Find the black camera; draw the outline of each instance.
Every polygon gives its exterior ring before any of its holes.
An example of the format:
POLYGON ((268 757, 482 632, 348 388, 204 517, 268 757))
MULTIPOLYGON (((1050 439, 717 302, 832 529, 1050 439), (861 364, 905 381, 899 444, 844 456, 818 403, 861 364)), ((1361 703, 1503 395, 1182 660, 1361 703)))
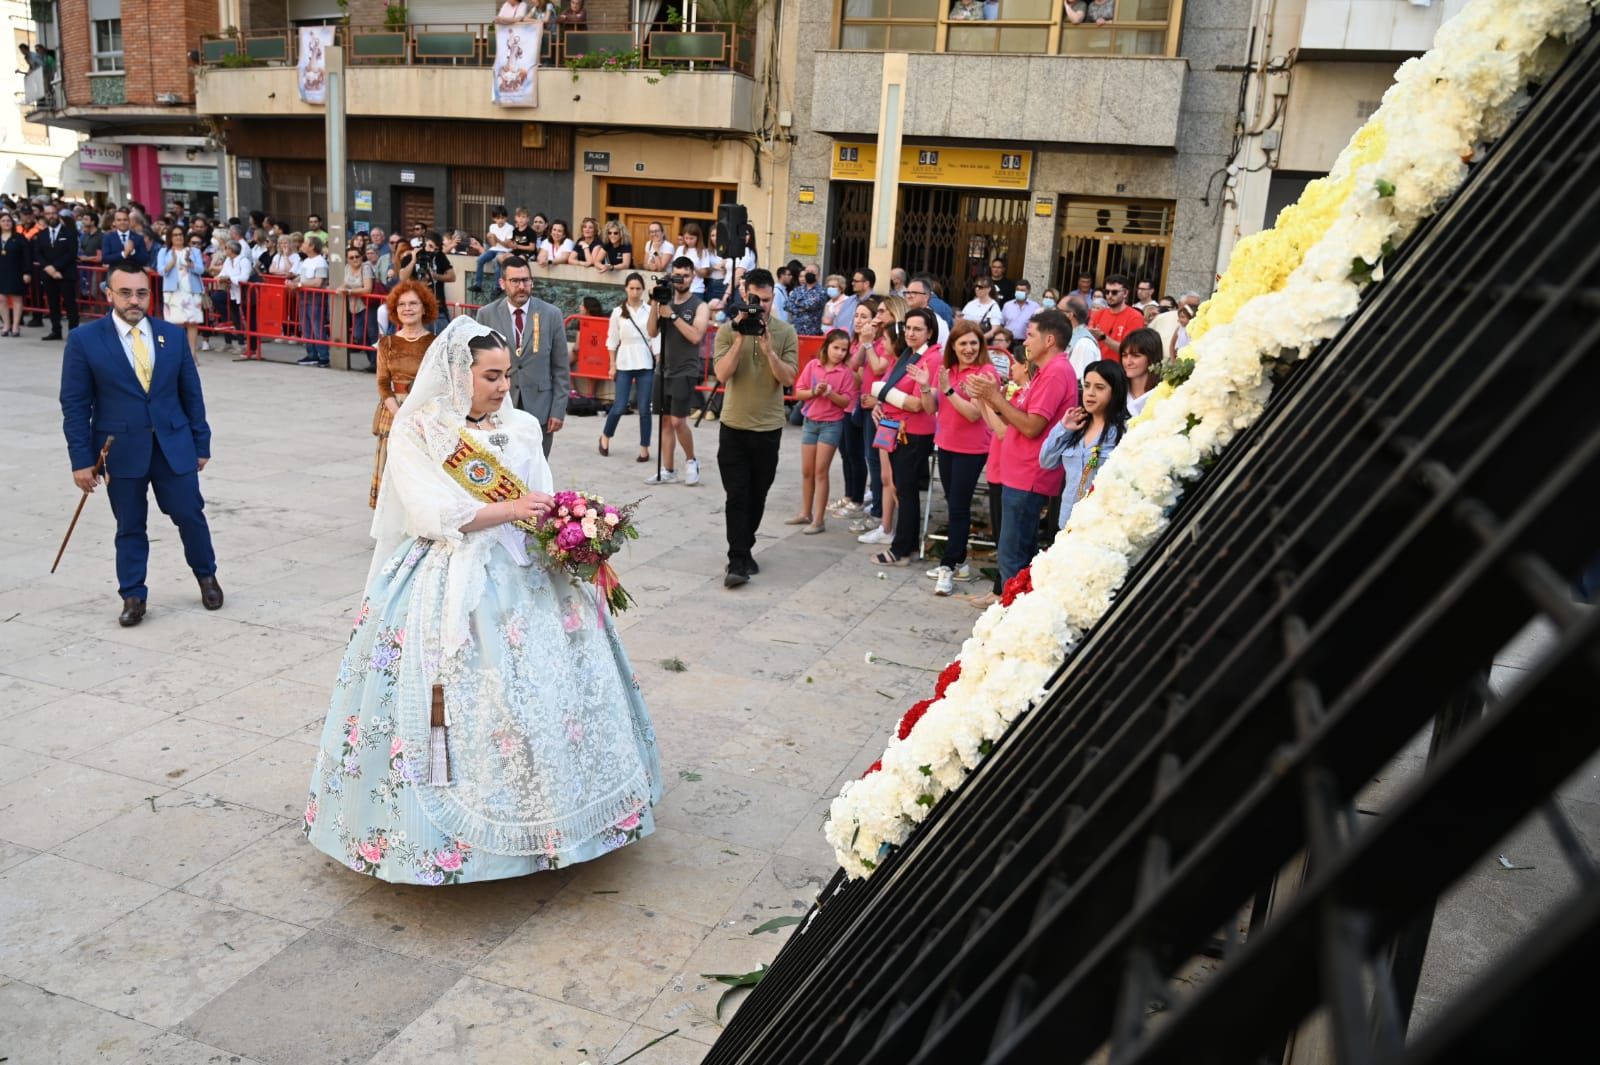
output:
POLYGON ((671 283, 667 278, 656 276, 652 278, 652 287, 650 291, 650 301, 658 304, 669 304, 673 302, 674 293, 671 283))
POLYGON ((766 332, 765 310, 760 302, 746 302, 736 293, 730 293, 724 302, 723 311, 735 332, 744 336, 760 336, 766 332), (745 315, 742 321, 737 318, 741 313, 745 315))

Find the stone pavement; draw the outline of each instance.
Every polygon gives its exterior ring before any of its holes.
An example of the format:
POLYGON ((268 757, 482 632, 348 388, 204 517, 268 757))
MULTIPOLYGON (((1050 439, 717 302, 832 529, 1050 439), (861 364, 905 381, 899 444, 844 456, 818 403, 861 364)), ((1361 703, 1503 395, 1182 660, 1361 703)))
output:
POLYGON ((707 484, 647 489, 633 457, 637 419, 624 422, 609 460, 596 454, 597 418, 571 420, 553 449, 557 486, 582 485, 621 501, 649 495, 639 515, 644 534, 619 568, 639 604, 621 623, 658 731, 667 787, 655 836, 593 863, 524 879, 443 889, 396 887, 350 872, 304 843, 298 823, 329 692, 368 566, 371 376, 201 355, 215 454, 203 480, 227 605, 205 613, 173 528, 153 507, 149 615, 137 629, 117 627, 111 516, 102 493, 91 500, 58 574, 47 572, 77 496, 70 482, 56 397, 61 344, 0 340, 0 461, 4 470, 0 563, 0 1055, 14 1065, 146 1065, 460 1062, 547 1065, 616 1062, 667 1031, 677 1032, 632 1060, 640 1065, 697 1063, 721 1029, 713 1014, 723 987, 700 973, 749 971, 774 957, 786 933, 747 934, 772 916, 801 913, 835 868, 819 830, 829 796, 877 757, 898 713, 932 686, 933 673, 864 661, 864 652, 936 670, 953 657, 977 614, 966 602, 935 599, 921 569, 880 572, 842 525, 810 538, 781 523, 798 500, 798 430, 787 430, 777 486, 757 553, 763 573, 735 592, 720 587, 724 544, 713 423, 698 430, 707 484))

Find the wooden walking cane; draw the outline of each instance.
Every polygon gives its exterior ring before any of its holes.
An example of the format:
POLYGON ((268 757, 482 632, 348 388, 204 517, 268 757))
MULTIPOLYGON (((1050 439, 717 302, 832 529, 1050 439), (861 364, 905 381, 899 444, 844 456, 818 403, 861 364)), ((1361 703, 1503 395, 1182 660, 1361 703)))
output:
MULTIPOLYGON (((52 575, 56 570, 91 492, 84 491, 61 544, 50 571, 52 575)), ((104 474, 107 454, 114 440, 114 436, 108 435, 99 454, 94 470, 97 479, 104 474)))

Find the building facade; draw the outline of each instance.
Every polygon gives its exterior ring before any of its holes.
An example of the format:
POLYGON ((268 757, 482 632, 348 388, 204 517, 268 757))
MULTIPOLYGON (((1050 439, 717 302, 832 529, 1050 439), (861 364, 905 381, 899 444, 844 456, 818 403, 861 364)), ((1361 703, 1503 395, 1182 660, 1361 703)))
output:
POLYGON ((1237 239, 1270 225, 1282 208, 1294 202, 1309 181, 1326 174, 1352 135, 1374 113, 1403 61, 1427 51, 1441 25, 1465 7, 1467 0, 1257 0, 1252 18, 1254 44, 1244 99, 1247 120, 1236 162, 1238 182, 1229 189, 1221 250, 1223 261, 1237 239))
POLYGON ((35 195, 51 190, 66 189, 75 193, 84 192, 83 182, 69 162, 77 151, 79 137, 76 133, 28 120, 51 89, 53 57, 36 32, 31 5, 23 0, 0 0, 0 13, 5 19, 7 45, 15 61, 8 74, 7 102, 0 117, 0 192, 12 195, 35 195), (26 58, 17 49, 28 49, 26 58))
POLYGON ((65 164, 66 177, 58 184, 69 192, 101 193, 120 203, 131 199, 158 213, 174 205, 214 213, 218 208, 223 159, 194 108, 194 81, 188 54, 193 40, 219 26, 220 8, 214 0, 34 0, 31 7, 34 34, 55 59, 44 73, 29 72, 38 82, 28 93, 29 121, 86 137, 76 155, 65 164))
POLYGON ((1109 21, 1072 23, 1056 0, 1006 0, 977 5, 984 17, 975 18, 935 0, 818 0, 787 8, 799 56, 792 92, 793 152, 789 167, 787 252, 842 273, 871 262, 881 279, 889 262, 941 278, 952 302, 970 297, 972 281, 996 255, 1007 259, 1009 277, 1032 280, 1035 290, 1068 288, 1084 272, 1099 286, 1113 273, 1151 279, 1162 292, 1209 291, 1213 284, 1221 221, 1221 187, 1237 126, 1241 68, 1249 52, 1250 0, 1116 0, 1109 21), (884 159, 886 140, 896 158, 884 159))
POLYGON ((618 219, 642 244, 649 221, 663 221, 673 231, 688 221, 710 224, 723 203, 740 202, 763 231, 772 185, 771 151, 758 134, 773 88, 765 83, 774 27, 769 9, 725 0, 723 6, 689 0, 589 0, 587 22, 542 34, 532 101, 496 102, 497 49, 494 5, 413 0, 403 8, 373 0, 349 0, 347 12, 333 0, 238 0, 236 26, 200 39, 199 107, 227 149, 238 209, 261 208, 296 225, 308 213, 326 213, 325 105, 302 98, 298 72, 303 30, 319 26, 344 55, 350 229, 423 225, 484 234, 493 208, 522 206, 567 221, 575 236, 581 218, 618 219))

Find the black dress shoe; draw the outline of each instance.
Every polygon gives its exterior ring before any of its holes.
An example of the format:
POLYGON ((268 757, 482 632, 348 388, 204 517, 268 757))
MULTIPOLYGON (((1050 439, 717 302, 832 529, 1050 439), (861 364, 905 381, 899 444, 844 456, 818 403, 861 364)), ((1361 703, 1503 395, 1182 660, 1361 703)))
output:
POLYGON ((119 616, 119 624, 123 627, 132 627, 138 625, 144 616, 146 609, 146 600, 138 598, 128 597, 123 600, 123 609, 119 616))
POLYGON ((744 561, 744 569, 748 576, 758 575, 760 571, 759 565, 752 556, 744 561))
POLYGON ((41 339, 45 341, 58 341, 63 339, 63 333, 56 331, 45 335, 41 339))
POLYGON ((724 584, 725 588, 734 588, 748 583, 749 576, 741 566, 730 564, 725 572, 724 584))
POLYGON ((201 592, 201 601, 206 610, 218 610, 223 604, 225 598, 215 575, 197 578, 201 592))

